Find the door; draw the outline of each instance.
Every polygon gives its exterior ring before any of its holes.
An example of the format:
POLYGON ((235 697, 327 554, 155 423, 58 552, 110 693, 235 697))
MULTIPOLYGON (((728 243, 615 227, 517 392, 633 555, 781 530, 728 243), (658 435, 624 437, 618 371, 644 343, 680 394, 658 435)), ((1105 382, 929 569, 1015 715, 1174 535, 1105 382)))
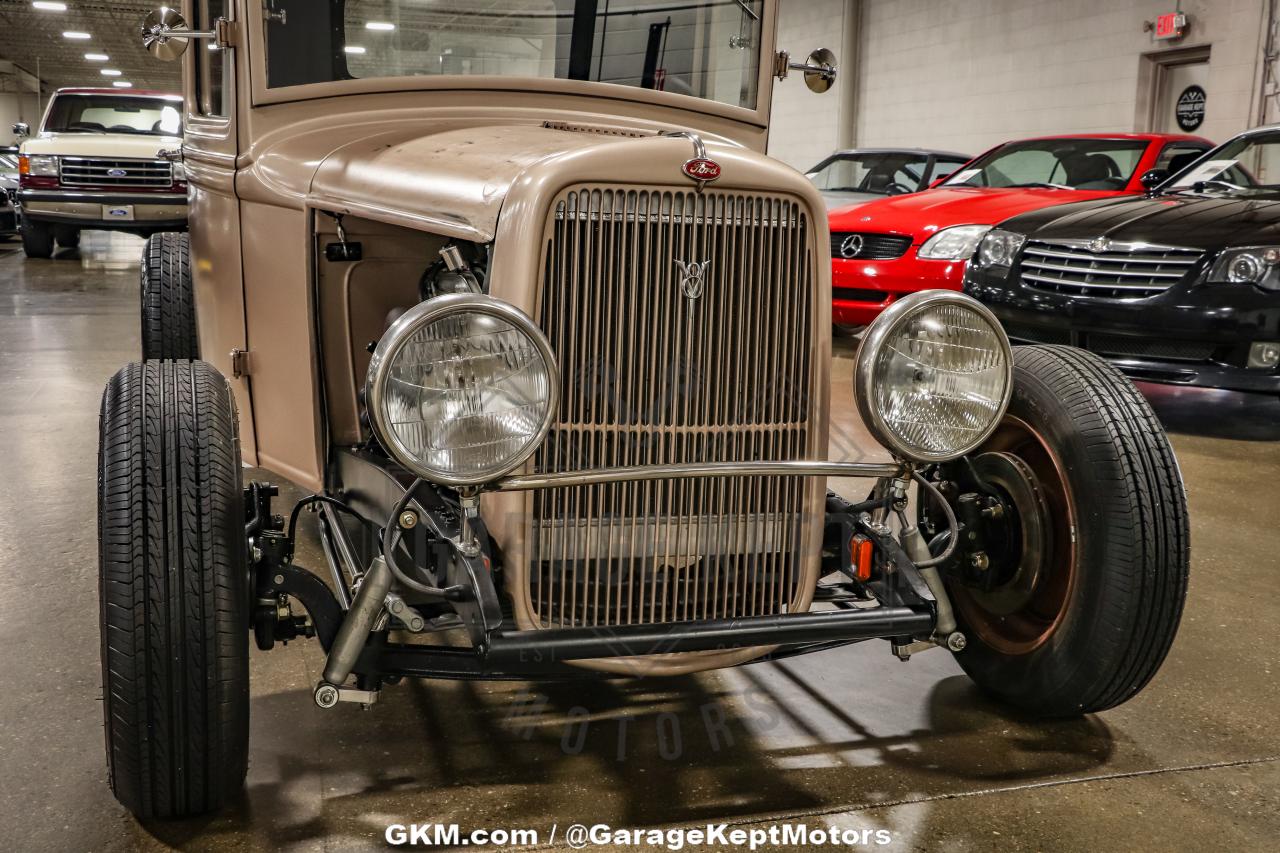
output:
POLYGON ((1161 64, 1158 69, 1156 94, 1152 128, 1153 132, 1199 134, 1209 108, 1207 97, 1209 73, 1209 63, 1206 59, 1175 64, 1161 64))

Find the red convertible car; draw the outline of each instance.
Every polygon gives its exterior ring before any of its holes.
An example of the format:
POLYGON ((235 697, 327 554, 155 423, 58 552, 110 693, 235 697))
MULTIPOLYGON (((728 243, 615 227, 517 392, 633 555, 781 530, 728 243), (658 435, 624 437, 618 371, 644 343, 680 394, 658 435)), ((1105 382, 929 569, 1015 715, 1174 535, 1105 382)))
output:
POLYGON ((992 149, 959 169, 933 189, 829 211, 833 265, 833 322, 840 327, 864 326, 896 299, 908 293, 928 289, 960 289, 966 263, 985 233, 994 225, 1010 217, 1049 206, 1125 194, 1140 194, 1213 147, 1206 139, 1192 136, 1156 134, 1082 134, 1008 142, 992 149))

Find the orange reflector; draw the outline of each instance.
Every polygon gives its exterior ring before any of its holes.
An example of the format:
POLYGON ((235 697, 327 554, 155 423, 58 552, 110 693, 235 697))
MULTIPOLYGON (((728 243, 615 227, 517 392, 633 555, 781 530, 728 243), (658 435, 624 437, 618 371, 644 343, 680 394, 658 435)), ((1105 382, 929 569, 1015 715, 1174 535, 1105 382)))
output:
POLYGON ((873 557, 873 543, 869 538, 861 534, 855 534, 851 540, 852 567, 854 576, 861 581, 868 581, 871 577, 871 572, 873 557))
POLYGON ((20 155, 18 159, 19 167, 19 175, 30 175, 30 163, 28 155, 20 155))

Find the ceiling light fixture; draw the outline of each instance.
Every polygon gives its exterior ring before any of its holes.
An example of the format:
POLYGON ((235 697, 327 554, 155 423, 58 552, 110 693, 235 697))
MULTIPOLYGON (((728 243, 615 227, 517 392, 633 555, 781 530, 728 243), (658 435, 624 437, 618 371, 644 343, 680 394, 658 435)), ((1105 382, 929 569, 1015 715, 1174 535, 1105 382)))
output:
POLYGON ((133 83, 126 81, 113 81, 113 86, 119 88, 133 88, 133 83))
POLYGON ((108 61, 109 57, 107 54, 99 53, 84 53, 84 58, 89 61, 96 62, 108 61))
POLYGON ((86 32, 74 31, 64 31, 62 35, 67 39, 76 40, 87 40, 92 38, 91 34, 86 32))
POLYGON ((387 22, 367 22, 365 26, 366 30, 379 31, 393 31, 397 28, 395 24, 387 22))
POLYGON ((38 0, 32 3, 33 7, 38 10, 47 11, 65 12, 67 9, 67 4, 60 2, 46 2, 46 0, 38 0))
POLYGON ((348 54, 361 55, 366 54, 367 50, 364 46, 348 45, 344 47, 344 52, 348 54))
POLYGON ((100 73, 105 76, 114 77, 118 77, 123 73, 119 70, 113 69, 104 69, 106 68, 100 70, 100 73))

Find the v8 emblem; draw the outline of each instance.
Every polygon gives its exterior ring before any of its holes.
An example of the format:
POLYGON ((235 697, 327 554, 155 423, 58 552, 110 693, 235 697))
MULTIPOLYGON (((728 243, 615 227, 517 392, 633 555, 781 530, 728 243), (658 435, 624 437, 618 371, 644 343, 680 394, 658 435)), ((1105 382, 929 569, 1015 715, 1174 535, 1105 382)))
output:
POLYGON ((684 295, 692 301, 701 297, 705 288, 705 274, 711 262, 711 260, 689 263, 678 260, 673 261, 679 269, 681 276, 680 286, 684 295))

